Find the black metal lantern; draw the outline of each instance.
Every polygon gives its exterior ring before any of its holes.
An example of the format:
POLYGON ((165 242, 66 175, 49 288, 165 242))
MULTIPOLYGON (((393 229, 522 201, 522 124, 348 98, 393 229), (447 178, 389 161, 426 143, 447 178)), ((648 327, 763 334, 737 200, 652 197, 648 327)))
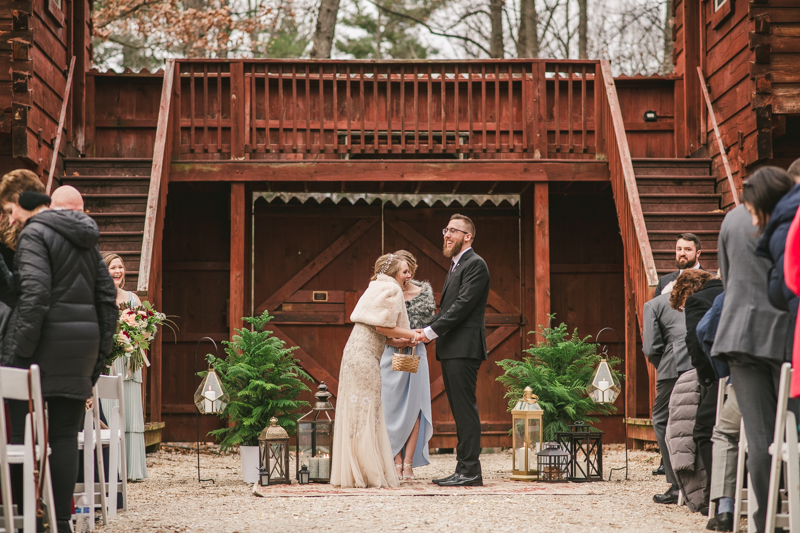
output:
POLYGON ((552 442, 544 443, 544 449, 537 454, 538 471, 539 481, 550 482, 564 482, 568 480, 566 476, 569 463, 569 455, 558 443, 552 442))
POLYGON ((321 382, 315 395, 316 401, 314 408, 308 413, 298 420, 297 443, 297 479, 300 480, 300 464, 308 465, 309 477, 310 481, 326 483, 330 481, 334 424, 334 408, 330 401, 331 395, 325 382, 321 382))
POLYGON ((567 475, 568 480, 574 482, 599 481, 603 479, 602 458, 602 431, 596 430, 579 420, 573 424, 569 425, 570 431, 557 433, 558 443, 566 449, 570 457, 567 475))
POLYGON ((269 426, 260 433, 259 440, 260 479, 264 477, 263 472, 266 472, 267 485, 284 484, 291 484, 289 473, 289 437, 284 428, 278 425, 277 417, 271 417, 269 426))
POLYGON ((304 485, 309 484, 310 480, 310 473, 307 468, 307 467, 304 463, 298 473, 298 478, 299 484, 304 485))
POLYGON ((259 482, 260 486, 264 487, 269 485, 269 471, 263 468, 259 468, 259 482))

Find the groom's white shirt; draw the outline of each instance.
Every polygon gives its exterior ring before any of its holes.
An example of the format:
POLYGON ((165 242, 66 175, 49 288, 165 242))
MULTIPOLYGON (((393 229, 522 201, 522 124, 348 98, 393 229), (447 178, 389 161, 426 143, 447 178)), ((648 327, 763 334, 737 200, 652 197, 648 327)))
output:
MULTIPOLYGON (((457 266, 461 258, 467 251, 471 249, 471 246, 462 250, 462 251, 452 259, 452 264, 450 268, 450 272, 453 272, 457 266)), ((430 326, 428 326, 423 329, 423 331, 428 340, 432 341, 439 336, 434 332, 430 326)))

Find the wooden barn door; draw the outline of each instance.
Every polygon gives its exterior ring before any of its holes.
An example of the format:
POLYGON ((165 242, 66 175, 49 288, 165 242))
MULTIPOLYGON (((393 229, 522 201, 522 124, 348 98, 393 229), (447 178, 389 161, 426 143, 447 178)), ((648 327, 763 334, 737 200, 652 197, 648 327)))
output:
MULTIPOLYGON (((461 212, 474 218, 479 228, 475 249, 487 261, 492 278, 487 321, 487 342, 490 353, 489 360, 481 368, 478 383, 478 397, 485 447, 508 445, 510 421, 503 388, 495 379, 501 372, 495 361, 521 356, 519 211, 517 205, 504 208, 394 207, 389 203, 383 208, 376 202, 371 205, 295 204, 268 204, 261 199, 254 205, 253 300, 256 314, 266 309, 275 317, 270 326, 277 336, 298 348, 293 354, 317 381, 324 380, 336 395, 338 388, 338 373, 343 349, 352 328, 348 317, 368 283, 375 260, 383 251, 408 250, 420 261, 416 278, 430 281, 438 298, 450 262, 441 253, 441 231, 452 213, 461 212)), ((455 427, 444 392, 440 364, 435 360, 435 342, 428 350, 433 404, 434 440, 431 447, 455 447, 455 427)))

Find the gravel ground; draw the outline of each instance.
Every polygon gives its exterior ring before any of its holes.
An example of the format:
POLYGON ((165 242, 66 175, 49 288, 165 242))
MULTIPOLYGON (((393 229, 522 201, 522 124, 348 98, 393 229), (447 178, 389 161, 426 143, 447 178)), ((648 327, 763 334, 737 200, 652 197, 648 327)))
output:
MULTIPOLYGON (((629 479, 624 481, 624 471, 613 473, 613 481, 591 483, 592 495, 436 496, 334 496, 310 498, 260 498, 252 495, 252 486, 241 481, 241 467, 238 455, 220 455, 206 452, 201 455, 201 475, 215 479, 216 483, 197 483, 196 456, 174 447, 148 456, 149 479, 129 485, 129 509, 97 529, 102 532, 131 531, 255 532, 268 531, 440 531, 458 527, 460 531, 623 532, 703 532, 708 519, 683 507, 659 505, 652 502, 652 495, 665 490, 667 486, 663 476, 652 476, 650 471, 658 465, 658 454, 646 451, 630 451, 629 479)), ((485 479, 503 479, 510 475, 510 451, 481 455, 485 479)), ((455 465, 454 455, 432 455, 432 465, 414 470, 419 483, 451 473, 455 465)), ((606 480, 611 467, 624 466, 625 454, 621 445, 605 446, 604 463, 606 480)))

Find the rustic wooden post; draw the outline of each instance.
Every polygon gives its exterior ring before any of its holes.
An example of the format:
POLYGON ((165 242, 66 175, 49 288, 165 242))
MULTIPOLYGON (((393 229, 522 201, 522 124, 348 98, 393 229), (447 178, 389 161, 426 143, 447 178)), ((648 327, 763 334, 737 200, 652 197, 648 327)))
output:
POLYGON ((535 182, 534 187, 534 231, 533 238, 535 250, 534 265, 535 299, 535 313, 536 325, 548 325, 550 310, 550 255, 549 250, 550 246, 549 239, 549 186, 547 182, 535 182))
MULTIPOLYGON (((245 125, 244 63, 241 61, 230 62, 231 105, 231 159, 244 159, 245 125)), ((243 240, 243 232, 241 236, 243 240)))
POLYGON ((624 301, 625 309, 624 353, 625 363, 625 417, 634 418, 638 417, 637 406, 637 353, 636 332, 637 324, 636 303, 626 259, 623 271, 625 297, 624 301))
POLYGON ((230 335, 233 336, 235 328, 242 328, 242 319, 245 315, 245 223, 246 214, 245 183, 232 183, 230 198, 230 285, 229 310, 229 323, 230 335))
POLYGON ((676 155, 679 157, 689 156, 701 147, 700 142, 700 131, 701 97, 698 77, 694 74, 700 64, 700 10, 702 3, 698 2, 687 2, 683 7, 683 27, 684 45, 683 50, 684 62, 683 77, 685 106, 683 110, 684 126, 685 133, 683 150, 676 155))

